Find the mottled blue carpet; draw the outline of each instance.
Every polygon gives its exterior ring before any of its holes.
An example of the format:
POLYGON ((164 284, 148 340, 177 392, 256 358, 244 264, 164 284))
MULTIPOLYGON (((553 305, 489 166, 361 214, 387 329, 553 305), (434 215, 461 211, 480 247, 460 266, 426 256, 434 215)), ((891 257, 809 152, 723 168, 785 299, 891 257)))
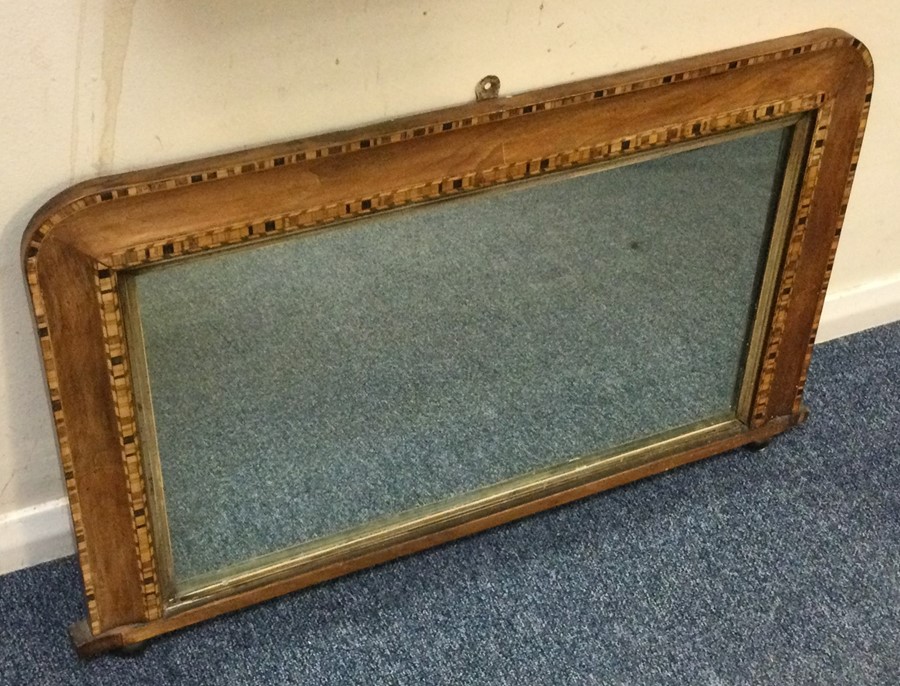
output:
POLYGON ((807 397, 812 413, 809 423, 778 438, 767 451, 730 453, 446 546, 158 639, 137 657, 107 656, 81 663, 69 647, 64 627, 83 615, 75 560, 63 559, 0 578, 0 684, 820 684, 900 684, 900 322, 817 347, 807 397))

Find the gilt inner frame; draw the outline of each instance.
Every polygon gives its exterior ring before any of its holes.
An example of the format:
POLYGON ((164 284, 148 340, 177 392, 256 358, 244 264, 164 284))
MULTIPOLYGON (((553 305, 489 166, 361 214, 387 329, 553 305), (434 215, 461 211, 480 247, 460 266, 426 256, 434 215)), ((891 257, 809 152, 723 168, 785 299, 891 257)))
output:
MULTIPOLYGON (((809 112, 781 117, 642 153, 639 147, 635 155, 582 166, 532 178, 501 182, 504 186, 539 183, 562 175, 585 174, 645 162, 651 159, 779 129, 791 130, 783 167, 781 188, 775 203, 766 256, 749 337, 750 341, 739 387, 735 416, 722 416, 718 421, 700 420, 690 430, 676 429, 552 466, 406 512, 376 519, 369 523, 248 560, 236 566, 178 583, 175 576, 160 455, 158 451, 140 315, 130 271, 123 272, 119 287, 130 356, 143 463, 154 530, 160 585, 168 610, 189 607, 274 578, 281 578, 333 562, 338 562, 425 533, 431 533, 475 517, 525 503, 627 469, 716 437, 732 436, 747 429, 766 327, 773 305, 772 298, 809 143, 811 116, 809 112)), ((343 221, 315 231, 343 230, 343 221)), ((471 190, 466 196, 489 191, 494 185, 471 190)), ((215 251, 241 248, 237 246, 223 246, 215 251)), ((275 240, 298 240, 287 236, 275 240)), ((422 203, 444 202, 443 198, 422 203)))
POLYGON ((23 253, 70 500, 87 602, 88 622, 73 629, 76 642, 85 653, 125 645, 261 600, 457 537, 745 443, 768 438, 803 419, 802 388, 860 146, 872 85, 871 59, 860 42, 837 30, 824 30, 624 74, 415 117, 316 140, 304 141, 80 184, 51 201, 34 217, 23 242, 23 253), (160 492, 154 486, 152 436, 138 431, 136 401, 141 399, 140 374, 133 374, 136 332, 127 330, 121 272, 230 246, 332 226, 351 218, 583 166, 626 161, 679 144, 691 144, 767 122, 796 124, 798 133, 790 157, 788 179, 780 205, 794 209, 778 213, 760 297, 737 418, 647 445, 633 445, 481 494, 479 498, 373 531, 317 543, 314 550, 294 550, 291 558, 194 588, 176 589, 170 577, 160 492), (352 176, 357 167, 343 158, 370 160, 363 188, 352 176), (553 132, 550 146, 533 136, 553 132), (507 141, 498 147, 487 146, 497 135, 507 141))

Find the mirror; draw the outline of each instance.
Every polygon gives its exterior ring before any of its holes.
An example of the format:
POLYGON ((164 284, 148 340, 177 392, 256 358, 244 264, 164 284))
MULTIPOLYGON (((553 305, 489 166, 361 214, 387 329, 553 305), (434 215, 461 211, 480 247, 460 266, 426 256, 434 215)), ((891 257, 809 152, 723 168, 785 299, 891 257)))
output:
POLYGON ((484 491, 522 483, 586 458, 737 418, 762 275, 765 271, 793 126, 762 126, 631 160, 630 164, 555 175, 349 222, 330 229, 133 271, 123 280, 134 360, 142 439, 158 459, 155 506, 169 526, 164 534, 176 595, 395 522, 407 521, 421 511, 474 501, 484 491))
POLYGON ((22 257, 69 503, 84 592, 85 616, 69 628, 81 656, 137 645, 150 638, 744 446, 761 445, 807 420, 803 392, 825 293, 859 156, 873 88, 872 56, 858 39, 838 29, 823 29, 624 72, 294 140, 85 181, 63 191, 36 211, 23 234, 22 257))

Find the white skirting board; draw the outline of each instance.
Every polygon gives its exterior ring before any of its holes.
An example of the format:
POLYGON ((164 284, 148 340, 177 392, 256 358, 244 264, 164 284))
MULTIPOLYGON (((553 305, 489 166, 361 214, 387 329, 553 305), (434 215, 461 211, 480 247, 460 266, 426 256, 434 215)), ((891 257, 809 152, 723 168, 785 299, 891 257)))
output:
MULTIPOLYGON (((0 515, 0 575, 74 553, 75 549, 69 514, 67 499, 63 498, 0 515)), ((868 284, 858 288, 831 294, 827 297, 817 339, 819 343, 894 321, 900 320, 900 276, 894 279, 868 284)))
POLYGON ((856 288, 827 294, 818 332, 816 342, 820 343, 881 325, 900 320, 900 273, 889 279, 868 283, 856 288))
POLYGON ((0 575, 74 553, 75 548, 67 498, 61 498, 0 515, 0 575))

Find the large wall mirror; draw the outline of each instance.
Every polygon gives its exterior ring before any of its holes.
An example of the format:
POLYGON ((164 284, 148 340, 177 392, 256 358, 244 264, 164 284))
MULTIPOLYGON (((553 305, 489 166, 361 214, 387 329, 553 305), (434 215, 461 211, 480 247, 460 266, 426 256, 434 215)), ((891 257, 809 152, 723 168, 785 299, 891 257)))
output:
POLYGON ((585 466, 630 447, 713 427, 739 418, 741 392, 756 360, 749 356, 760 288, 769 262, 777 263, 784 234, 771 241, 777 216, 790 214, 809 128, 791 119, 659 154, 632 158, 627 166, 587 168, 363 219, 328 230, 136 271, 124 280, 130 324, 129 341, 142 381, 139 423, 156 481, 160 521, 167 522, 173 598, 246 571, 258 574, 268 565, 416 521, 426 512, 469 507, 512 488, 550 480, 574 460, 585 466))
POLYGON ((37 215, 26 238, 25 255, 84 573, 89 618, 72 633, 84 653, 133 644, 193 622, 737 446, 765 440, 803 420, 802 387, 871 90, 869 54, 846 33, 821 31, 621 75, 488 101, 322 138, 93 182, 70 190, 37 215))

